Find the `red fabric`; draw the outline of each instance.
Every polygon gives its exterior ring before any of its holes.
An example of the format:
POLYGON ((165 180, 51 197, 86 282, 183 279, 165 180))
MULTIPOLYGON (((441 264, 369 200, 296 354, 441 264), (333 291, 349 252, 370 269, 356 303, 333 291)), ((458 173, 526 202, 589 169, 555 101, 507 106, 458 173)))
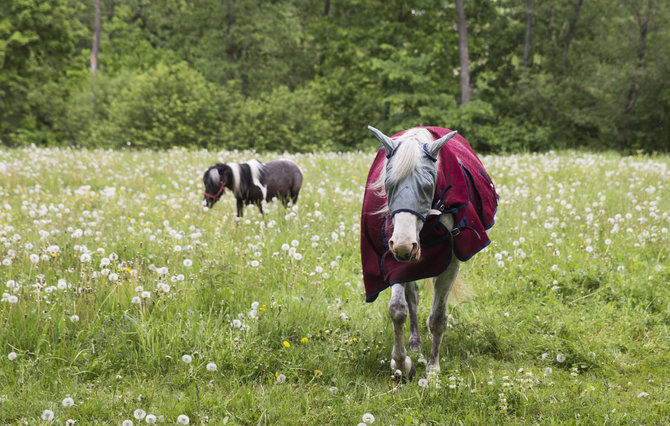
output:
MULTIPOLYGON (((386 205, 386 196, 381 197, 368 187, 376 180, 385 165, 385 150, 380 148, 373 162, 367 180, 361 219, 361 256, 367 302, 373 302, 381 291, 393 284, 437 276, 449 267, 452 251, 461 261, 466 261, 490 243, 486 230, 493 226, 498 197, 493 184, 479 159, 465 139, 457 134, 439 152, 439 168, 433 204, 441 199, 445 206, 444 213, 453 213, 458 234, 454 236, 439 222, 439 216, 430 216, 426 221, 420 234, 421 258, 417 263, 398 262, 388 249, 388 240, 392 234, 392 222, 388 216, 372 214, 386 205)), ((438 139, 451 131, 438 127, 423 127, 431 132, 433 138, 438 139)), ((404 131, 393 136, 393 138, 403 135, 404 131)))

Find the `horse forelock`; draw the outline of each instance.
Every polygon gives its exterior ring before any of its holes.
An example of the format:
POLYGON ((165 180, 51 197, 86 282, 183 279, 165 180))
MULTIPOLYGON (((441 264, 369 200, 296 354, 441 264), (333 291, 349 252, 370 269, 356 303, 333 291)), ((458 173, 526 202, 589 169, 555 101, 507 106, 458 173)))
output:
MULTIPOLYGON (((384 164, 377 179, 370 184, 369 188, 379 196, 386 196, 385 185, 387 178, 387 168, 389 160, 392 161, 389 178, 389 183, 394 184, 398 182, 410 174, 416 171, 425 155, 421 147, 425 143, 433 142, 433 137, 427 129, 421 128, 413 128, 408 130, 400 136, 392 139, 399 143, 391 159, 384 159, 384 164)), ((388 212, 388 204, 384 204, 386 205, 374 214, 384 214, 388 212)), ((439 158, 436 167, 439 167, 439 158)))
POLYGON ((209 168, 209 170, 205 173, 205 177, 211 184, 215 185, 219 185, 221 180, 221 177, 219 172, 216 166, 214 166, 209 168))

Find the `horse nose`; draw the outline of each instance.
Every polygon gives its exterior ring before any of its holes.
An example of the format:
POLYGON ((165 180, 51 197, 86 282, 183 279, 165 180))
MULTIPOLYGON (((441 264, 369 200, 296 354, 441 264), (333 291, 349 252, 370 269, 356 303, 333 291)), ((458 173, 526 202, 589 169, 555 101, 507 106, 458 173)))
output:
POLYGON ((406 243, 402 244, 397 244, 393 239, 389 239, 389 248, 397 260, 405 262, 415 261, 418 260, 419 248, 417 242, 406 243))

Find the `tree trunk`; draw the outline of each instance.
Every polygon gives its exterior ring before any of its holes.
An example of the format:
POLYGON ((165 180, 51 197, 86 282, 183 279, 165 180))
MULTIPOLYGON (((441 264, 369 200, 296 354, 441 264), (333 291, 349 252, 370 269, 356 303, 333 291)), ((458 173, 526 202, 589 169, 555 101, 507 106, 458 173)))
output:
POLYGON ((91 69, 92 73, 96 73, 98 69, 98 61, 99 45, 101 29, 101 9, 100 0, 94 0, 95 7, 94 10, 94 32, 93 37, 92 48, 90 58, 91 69))
POLYGON ((456 0, 457 21, 459 40, 460 68, 461 104, 469 103, 470 99, 470 84, 469 61, 466 18, 464 7, 464 0, 456 0))
MULTIPOLYGON (((328 17, 330 13, 330 7, 331 5, 330 0, 324 0, 324 8, 322 14, 322 16, 324 19, 328 17)), ((324 76, 323 71, 321 67, 324 65, 326 59, 325 54, 321 53, 319 56, 319 68, 318 75, 320 76, 324 76)))
POLYGON ((567 62, 567 58, 569 50, 570 45, 576 29, 577 22, 579 17, 580 9, 583 3, 583 0, 578 0, 574 7, 574 12, 572 17, 569 23, 568 30, 565 37, 563 50, 562 63, 563 69, 565 69, 567 62))
POLYGON ((623 0, 623 3, 627 5, 635 16, 639 29, 639 37, 637 41, 637 59, 635 68, 631 76, 631 80, 625 105, 623 109, 617 144, 618 151, 623 151, 626 147, 628 127, 634 106, 640 91, 639 75, 644 66, 644 62, 646 53, 646 44, 652 12, 653 0, 648 0, 647 7, 643 17, 641 11, 632 4, 627 1, 623 0))
POLYGON ((531 35, 533 15, 534 0, 528 0, 528 5, 526 17, 526 26, 524 40, 523 59, 523 63, 524 71, 527 71, 530 66, 531 42, 531 35))

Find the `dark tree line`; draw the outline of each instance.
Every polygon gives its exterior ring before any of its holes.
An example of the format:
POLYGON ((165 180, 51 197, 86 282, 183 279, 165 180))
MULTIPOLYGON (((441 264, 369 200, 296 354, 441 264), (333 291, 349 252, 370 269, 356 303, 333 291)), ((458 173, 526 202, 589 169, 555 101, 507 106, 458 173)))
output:
POLYGON ((624 152, 670 150, 670 2, 658 0, 498 0, 368 0, 3 0, 0 4, 0 142, 5 145, 68 145, 98 147, 131 146, 161 148, 175 146, 301 151, 320 149, 349 149, 374 145, 365 128, 371 123, 389 133, 416 125, 438 125, 460 130, 480 151, 542 150, 560 148, 615 149, 624 152))

